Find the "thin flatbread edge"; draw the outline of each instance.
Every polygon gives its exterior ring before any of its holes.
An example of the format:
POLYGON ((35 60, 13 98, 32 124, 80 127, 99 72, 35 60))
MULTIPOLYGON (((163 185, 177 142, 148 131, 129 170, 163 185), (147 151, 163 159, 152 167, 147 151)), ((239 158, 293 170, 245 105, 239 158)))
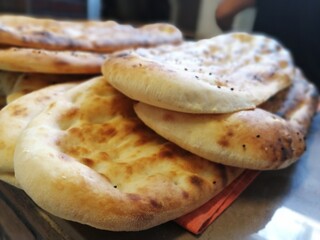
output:
POLYGON ((14 172, 13 163, 13 158, 15 146, 18 138, 23 130, 28 124, 31 120, 35 116, 42 111, 49 102, 54 101, 56 97, 60 94, 62 94, 69 89, 77 85, 79 82, 75 82, 71 83, 64 83, 52 85, 38 90, 30 93, 19 98, 10 104, 1 109, 0 114, 0 143, 2 147, 0 150, 0 174, 3 172, 14 172))
POLYGON ((112 52, 123 49, 138 47, 150 47, 162 44, 169 44, 180 43, 183 38, 181 31, 173 25, 168 23, 158 23, 148 24, 138 27, 134 27, 130 25, 120 24, 114 21, 65 21, 46 18, 39 18, 17 15, 0 15, 0 43, 17 46, 51 50, 75 50, 99 52, 112 52))
POLYGON ((20 72, 46 73, 59 74, 97 74, 101 72, 101 66, 108 57, 108 54, 78 51, 56 51, 40 49, 24 48, 20 48, 10 47, 12 48, 0 49, 0 69, 2 70, 20 72))

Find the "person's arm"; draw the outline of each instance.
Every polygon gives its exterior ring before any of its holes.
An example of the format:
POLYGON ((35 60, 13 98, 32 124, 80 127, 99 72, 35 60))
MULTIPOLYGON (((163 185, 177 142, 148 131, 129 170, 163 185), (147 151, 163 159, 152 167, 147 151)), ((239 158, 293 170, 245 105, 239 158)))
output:
POLYGON ((236 14, 249 7, 251 7, 255 5, 255 0, 221 0, 216 9, 215 16, 217 24, 221 29, 221 30, 226 31, 230 30, 232 26, 233 20, 236 14))

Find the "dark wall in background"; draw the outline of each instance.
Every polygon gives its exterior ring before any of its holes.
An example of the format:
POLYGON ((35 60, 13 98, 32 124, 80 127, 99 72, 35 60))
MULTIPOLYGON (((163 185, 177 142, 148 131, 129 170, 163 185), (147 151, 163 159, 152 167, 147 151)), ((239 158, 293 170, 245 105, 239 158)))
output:
POLYGON ((23 14, 27 14, 35 16, 43 16, 60 18, 81 19, 86 18, 87 14, 87 0, 0 0, 0 12, 2 13, 23 14))
POLYGON ((117 19, 118 21, 129 22, 143 22, 143 23, 159 21, 169 21, 170 15, 170 8, 168 0, 104 0, 102 8, 102 17, 107 18, 117 19))
MULTIPOLYGON (((100 11, 101 19, 106 20, 112 19, 122 23, 139 24, 158 22, 170 22, 172 19, 172 5, 170 0, 101 0, 101 7, 100 11)), ((39 17, 50 17, 60 19, 87 19, 87 0, 0 0, 0 14, 5 13, 24 14, 39 17)), ((175 0, 174 2, 177 7, 177 12, 175 12, 175 18, 173 23, 183 32, 186 37, 194 37, 196 31, 200 0, 175 0)))

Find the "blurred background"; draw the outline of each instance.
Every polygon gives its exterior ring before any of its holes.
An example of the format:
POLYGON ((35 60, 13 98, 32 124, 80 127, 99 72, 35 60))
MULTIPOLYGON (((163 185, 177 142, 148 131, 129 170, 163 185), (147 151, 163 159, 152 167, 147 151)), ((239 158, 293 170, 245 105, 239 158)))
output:
MULTIPOLYGON (((101 19, 103 20, 112 19, 122 23, 141 24, 155 22, 171 22, 182 30, 186 38, 198 39, 211 37, 221 33, 221 29, 217 26, 215 18, 215 9, 220 0, 0 0, 0 13, 23 14, 42 17, 52 17, 62 19, 101 19)), ((237 15, 233 24, 233 29, 247 31, 251 30, 255 15, 254 8, 243 11, 237 15)))

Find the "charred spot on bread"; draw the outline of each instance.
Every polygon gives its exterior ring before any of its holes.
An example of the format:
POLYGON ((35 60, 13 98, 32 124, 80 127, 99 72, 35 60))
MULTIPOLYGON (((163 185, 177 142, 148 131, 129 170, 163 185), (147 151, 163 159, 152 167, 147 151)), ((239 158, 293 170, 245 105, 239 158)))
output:
POLYGON ((203 188, 204 182, 204 180, 198 176, 197 175, 193 175, 189 177, 189 179, 190 183, 198 188, 201 188, 199 189, 203 188))
POLYGON ((9 110, 11 110, 10 114, 13 116, 21 116, 19 117, 27 116, 28 112, 28 111, 27 107, 20 105, 13 105, 15 106, 11 109, 9 110))

